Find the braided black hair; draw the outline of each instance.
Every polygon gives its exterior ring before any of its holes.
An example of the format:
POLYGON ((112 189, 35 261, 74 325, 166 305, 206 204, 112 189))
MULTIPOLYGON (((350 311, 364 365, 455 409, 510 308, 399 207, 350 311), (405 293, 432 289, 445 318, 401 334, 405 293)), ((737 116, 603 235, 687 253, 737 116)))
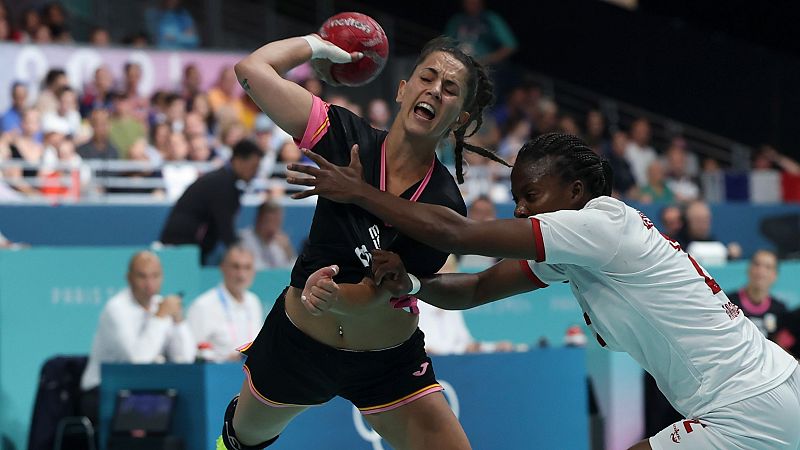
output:
POLYGON ((442 36, 429 41, 424 47, 414 65, 414 70, 431 54, 435 52, 444 52, 450 54, 463 64, 468 73, 466 92, 466 96, 464 100, 463 110, 470 114, 469 121, 453 131, 456 143, 455 148, 456 175, 458 183, 463 183, 463 151, 467 150, 485 157, 504 165, 510 167, 508 163, 489 150, 464 142, 465 138, 473 135, 481 128, 483 110, 494 102, 495 97, 493 91, 494 86, 485 67, 460 49, 454 40, 442 36), (467 131, 474 122, 475 126, 471 133, 467 134, 467 131))
POLYGON ((546 133, 531 140, 524 145, 518 153, 515 165, 525 164, 549 157, 551 165, 550 173, 559 175, 564 182, 570 182, 576 180, 581 180, 593 197, 611 195, 613 184, 613 171, 609 162, 599 156, 581 139, 573 135, 558 133, 546 133))

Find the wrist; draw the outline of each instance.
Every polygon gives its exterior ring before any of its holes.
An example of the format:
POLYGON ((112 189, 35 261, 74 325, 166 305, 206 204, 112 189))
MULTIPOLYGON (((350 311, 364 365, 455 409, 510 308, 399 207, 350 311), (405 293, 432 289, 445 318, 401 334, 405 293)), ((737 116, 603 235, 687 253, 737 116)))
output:
POLYGON ((331 43, 322 39, 321 37, 315 34, 311 34, 300 37, 305 40, 311 49, 311 59, 323 59, 328 60, 334 63, 348 63, 352 60, 350 53, 331 43))
POLYGON ((311 50, 311 55, 310 59, 319 59, 321 56, 322 49, 324 45, 320 38, 319 38, 313 34, 309 34, 304 36, 300 36, 300 38, 306 41, 311 50))
POLYGON ((366 206, 370 204, 372 195, 374 194, 373 189, 370 189, 371 186, 369 186, 365 189, 358 188, 354 191, 352 204, 367 209, 366 206))

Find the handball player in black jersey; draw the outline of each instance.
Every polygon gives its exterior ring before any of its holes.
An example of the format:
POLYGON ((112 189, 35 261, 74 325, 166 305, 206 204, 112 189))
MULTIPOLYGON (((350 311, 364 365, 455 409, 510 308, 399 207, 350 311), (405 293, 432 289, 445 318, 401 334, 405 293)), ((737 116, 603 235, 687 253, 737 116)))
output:
MULTIPOLYGON (((382 248, 399 254, 409 271, 424 277, 435 274, 449 256, 401 234, 361 208, 319 198, 306 247, 293 268, 290 284, 278 298, 256 340, 244 347, 246 377, 240 393, 228 406, 218 449, 255 449, 270 446, 293 417, 338 395, 352 402, 376 431, 396 449, 470 449, 466 435, 446 402, 424 349, 424 337, 418 326, 413 299, 403 299, 409 307, 404 309, 372 281, 371 251, 382 248), (326 286, 337 291, 337 302, 332 304, 326 286)), ((326 65, 353 61, 363 55, 350 54, 313 34, 269 43, 239 62, 235 68, 239 82, 259 107, 304 148, 312 149, 336 164, 348 164, 355 151, 363 163, 365 179, 375 187, 408 200, 441 205, 466 216, 466 208, 455 181, 434 153, 440 141, 454 135, 458 177, 460 182, 463 149, 502 161, 484 149, 463 143, 469 129, 473 134, 480 127, 483 108, 493 100, 492 85, 483 67, 449 41, 437 38, 426 45, 408 79, 400 82, 396 98, 400 111, 388 132, 372 128, 368 122, 344 108, 327 104, 296 84, 281 78, 288 70, 310 60, 325 79, 326 65)))

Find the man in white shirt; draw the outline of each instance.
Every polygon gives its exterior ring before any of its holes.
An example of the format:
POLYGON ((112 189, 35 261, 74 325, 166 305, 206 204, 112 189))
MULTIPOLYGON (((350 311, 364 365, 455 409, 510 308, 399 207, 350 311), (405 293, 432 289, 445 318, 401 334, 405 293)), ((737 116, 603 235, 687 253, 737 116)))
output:
POLYGON ((174 295, 163 297, 159 295, 163 279, 162 266, 157 255, 147 250, 135 254, 130 261, 127 276, 129 287, 112 297, 106 304, 101 313, 88 364, 81 381, 81 387, 84 392, 83 410, 91 417, 96 412, 97 388, 100 383, 100 364, 105 363, 127 363, 148 364, 165 362, 190 363, 195 359, 196 345, 188 326, 183 320, 182 301, 180 296, 174 295))
POLYGON ((252 341, 258 333, 264 320, 262 305, 258 297, 247 289, 252 285, 255 273, 253 253, 239 244, 229 247, 220 266, 223 278, 221 283, 198 297, 188 309, 187 320, 200 348, 200 357, 214 362, 237 361, 241 360, 241 354, 236 351, 237 347, 252 341))
POLYGON ((270 268, 291 268, 295 260, 295 253, 291 243, 286 233, 282 231, 284 213, 280 205, 271 201, 266 201, 259 207, 254 227, 246 229, 240 231, 239 236, 242 245, 254 255, 255 270, 259 271, 270 268))

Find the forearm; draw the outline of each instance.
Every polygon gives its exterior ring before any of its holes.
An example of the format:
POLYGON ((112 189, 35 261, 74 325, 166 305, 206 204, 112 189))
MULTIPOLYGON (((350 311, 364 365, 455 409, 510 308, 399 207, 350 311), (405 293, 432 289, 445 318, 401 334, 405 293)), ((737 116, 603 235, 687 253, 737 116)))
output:
POLYGON ((427 303, 446 310, 459 310, 468 309, 479 305, 476 299, 476 294, 479 283, 479 276, 476 274, 467 274, 459 273, 457 274, 440 274, 436 275, 432 278, 422 280, 422 286, 419 292, 415 296, 427 303))
POLYGON ((504 260, 485 270, 474 274, 458 273, 438 274, 431 278, 422 280, 421 290, 415 295, 425 302, 443 309, 455 310, 467 309, 536 289, 520 267, 519 261, 513 260, 504 260))
POLYGON ((304 39, 297 37, 270 43, 260 48, 235 65, 234 70, 241 85, 245 91, 259 107, 266 114, 282 129, 297 139, 301 138, 307 125, 312 103, 312 95, 302 87, 281 77, 285 72, 309 60, 312 55, 311 47, 304 39))
POLYGON ((268 70, 273 69, 278 75, 282 76, 291 69, 298 66, 311 59, 312 53, 311 49, 307 42, 301 37, 295 37, 268 43, 255 51, 237 64, 237 71, 250 69, 258 71, 268 70))
POLYGON ((465 250, 461 237, 467 226, 472 221, 445 207, 418 202, 411 202, 369 186, 365 183, 354 203, 377 216, 385 222, 391 224, 405 234, 438 250, 449 253, 463 254, 465 250))

